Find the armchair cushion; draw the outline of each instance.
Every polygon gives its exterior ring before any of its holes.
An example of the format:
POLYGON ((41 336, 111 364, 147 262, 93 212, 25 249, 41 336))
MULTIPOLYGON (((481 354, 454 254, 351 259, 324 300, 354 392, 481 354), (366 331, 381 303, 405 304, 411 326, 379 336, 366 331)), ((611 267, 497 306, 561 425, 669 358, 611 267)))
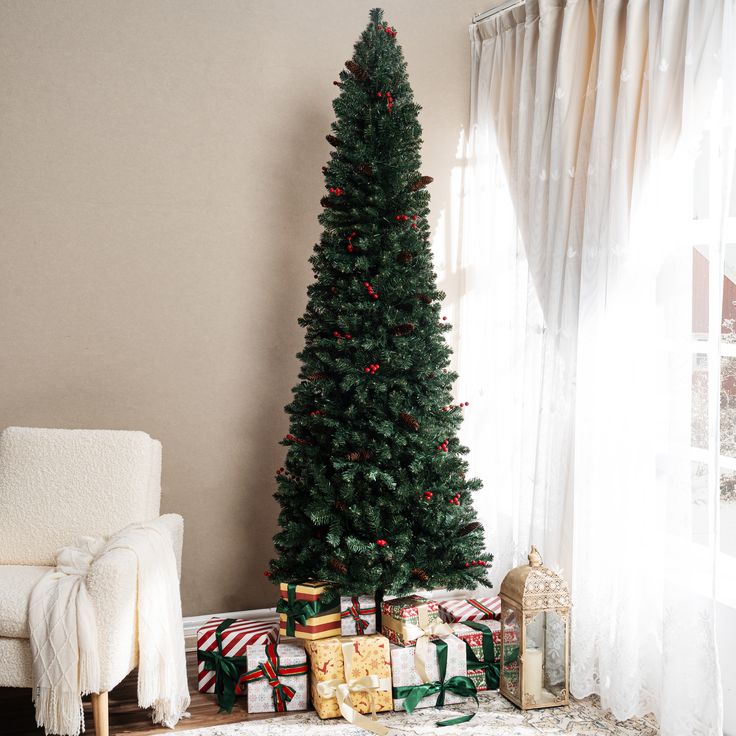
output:
POLYGON ((28 604, 32 589, 45 573, 49 571, 50 567, 24 565, 0 565, 0 637, 19 638, 29 638, 28 621, 28 604))
POLYGON ((85 535, 109 535, 133 522, 148 521, 158 516, 160 499, 161 444, 143 432, 107 430, 58 430, 10 427, 0 433, 0 564, 19 565, 53 565, 56 551, 85 535))

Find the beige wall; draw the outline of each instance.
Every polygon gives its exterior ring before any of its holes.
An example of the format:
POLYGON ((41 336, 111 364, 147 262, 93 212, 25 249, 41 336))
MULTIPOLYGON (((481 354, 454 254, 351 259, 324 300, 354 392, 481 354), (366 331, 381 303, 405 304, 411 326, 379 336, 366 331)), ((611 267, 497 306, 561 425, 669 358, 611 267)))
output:
MULTIPOLYGON (((307 259, 319 234, 318 211, 335 79, 365 23, 370 4, 351 0, 214 0, 63 1, 2 0, 0 14, 0 426, 15 425, 143 429, 164 443, 163 511, 179 511, 185 518, 183 595, 185 615, 270 605, 275 592, 261 574, 272 551, 271 538, 276 526, 273 474, 285 455, 278 441, 287 430, 286 404, 297 373, 295 355, 303 339, 296 321, 304 306, 310 274, 307 259)), ((385 3, 388 17, 398 28, 424 124, 424 171, 437 179, 432 187, 434 227, 449 230, 450 176, 468 109, 468 21, 480 0, 395 0, 385 3)))

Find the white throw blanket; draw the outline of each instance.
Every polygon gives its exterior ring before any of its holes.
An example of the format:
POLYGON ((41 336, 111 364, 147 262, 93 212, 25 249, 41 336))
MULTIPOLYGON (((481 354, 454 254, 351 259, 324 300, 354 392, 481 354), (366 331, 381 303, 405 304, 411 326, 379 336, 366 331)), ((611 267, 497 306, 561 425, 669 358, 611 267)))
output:
POLYGON ((138 677, 138 701, 141 708, 153 708, 153 722, 172 728, 185 714, 190 702, 187 681, 181 606, 176 561, 169 536, 155 525, 142 523, 129 526, 109 539, 86 537, 81 539, 76 547, 67 547, 58 552, 56 568, 45 575, 34 588, 29 605, 29 622, 36 715, 37 724, 49 733, 76 736, 84 730, 82 695, 100 691, 100 676, 97 631, 94 609, 85 582, 89 567, 98 556, 112 549, 129 549, 136 555, 138 570, 138 594, 137 598, 139 666, 138 677))

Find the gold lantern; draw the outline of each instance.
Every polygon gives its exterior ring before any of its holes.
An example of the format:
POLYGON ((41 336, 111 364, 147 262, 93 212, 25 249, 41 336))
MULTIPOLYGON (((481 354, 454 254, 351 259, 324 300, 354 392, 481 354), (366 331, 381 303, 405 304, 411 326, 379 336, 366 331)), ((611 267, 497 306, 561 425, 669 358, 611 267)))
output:
POLYGON ((521 709, 554 707, 569 704, 569 625, 570 599, 568 585, 559 575, 543 565, 539 552, 533 545, 528 558, 529 564, 515 568, 506 575, 500 587, 500 596, 502 604, 501 621, 500 693, 521 709))

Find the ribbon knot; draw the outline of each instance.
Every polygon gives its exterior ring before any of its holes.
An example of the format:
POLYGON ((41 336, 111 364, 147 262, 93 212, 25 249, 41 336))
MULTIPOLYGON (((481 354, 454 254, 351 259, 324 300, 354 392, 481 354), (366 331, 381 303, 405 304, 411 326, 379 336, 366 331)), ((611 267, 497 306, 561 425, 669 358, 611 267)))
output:
POLYGON ((366 615, 376 614, 376 607, 361 608, 360 601, 358 596, 351 596, 351 606, 341 613, 341 618, 352 618, 354 622, 357 635, 364 635, 369 625, 369 620, 361 618, 361 614, 366 615))
POLYGON ((277 649, 273 643, 268 643, 265 648, 266 654, 266 661, 244 674, 240 679, 240 683, 254 682, 264 678, 272 690, 272 696, 275 712, 283 712, 287 710, 287 704, 294 698, 296 691, 291 686, 281 683, 279 676, 307 675, 307 668, 306 659, 302 664, 292 665, 281 665, 277 649))
POLYGON ((222 621, 215 631, 216 643, 216 650, 210 651, 199 649, 197 651, 198 659, 204 663, 205 670, 214 671, 215 675, 215 691, 220 712, 231 712, 235 702, 235 692, 239 677, 240 667, 246 667, 246 656, 226 657, 222 651, 222 636, 225 630, 237 620, 230 618, 222 621))

